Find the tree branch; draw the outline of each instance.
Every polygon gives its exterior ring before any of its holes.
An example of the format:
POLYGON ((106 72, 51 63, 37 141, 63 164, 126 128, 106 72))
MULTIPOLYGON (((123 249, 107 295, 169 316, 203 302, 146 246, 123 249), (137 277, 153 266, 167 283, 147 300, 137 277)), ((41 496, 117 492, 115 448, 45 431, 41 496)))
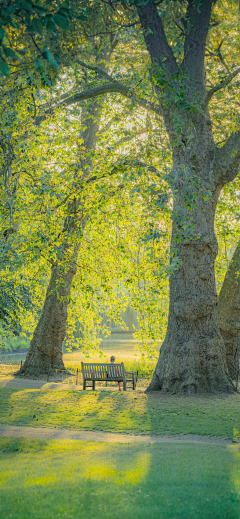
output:
POLYGON ((194 83, 194 87, 201 92, 205 90, 204 64, 205 54, 205 47, 208 31, 212 6, 214 0, 202 0, 200 3, 195 0, 188 0, 188 6, 184 23, 186 35, 184 45, 184 63, 189 77, 194 83))
POLYGON ((221 89, 225 88, 240 72, 240 68, 238 68, 232 73, 224 80, 222 81, 207 92, 205 103, 205 107, 206 107, 215 93, 221 89))
POLYGON ((177 63, 170 45, 168 44, 163 25, 162 20, 158 13, 157 7, 154 0, 149 0, 147 4, 142 3, 141 5, 135 0, 135 4, 139 15, 140 20, 144 33, 145 42, 153 64, 157 64, 167 69, 168 72, 171 76, 177 69, 177 63))
MULTIPOLYGON (((119 140, 117 142, 113 143, 109 150, 109 152, 111 152, 113 151, 124 144, 128 142, 130 142, 137 137, 145 133, 147 133, 147 129, 145 128, 141 128, 141 129, 136 131, 135 133, 131 132, 130 135, 123 137, 119 140)), ((158 129, 152 129, 152 132, 157 132, 160 130, 158 129)))
MULTIPOLYGON (((115 165, 109 173, 101 175, 102 176, 94 175, 74 184, 74 190, 69 193, 61 202, 54 207, 54 209, 56 209, 65 204, 69 199, 72 195, 76 195, 76 189, 79 188, 84 188, 85 185, 93 182, 96 181, 108 178, 117 173, 122 166, 125 165, 125 161, 124 164, 115 165)), ((72 214, 73 213, 68 213, 68 216, 72 214)))
POLYGON ((138 160, 139 159, 134 159, 133 161, 129 162, 129 166, 131 163, 131 165, 145 168, 152 172, 153 172, 159 177, 161 177, 161 173, 154 166, 150 165, 147 164, 143 162, 138 160))
POLYGON ((130 159, 126 158, 122 163, 116 164, 113 168, 108 174, 104 174, 100 177, 95 175, 91 177, 88 178, 85 182, 85 184, 95 181, 107 178, 115 174, 119 171, 124 167, 130 167, 128 166, 138 167, 142 167, 147 169, 152 172, 153 172, 158 175, 157 176, 161 177, 161 175, 159 171, 153 166, 147 164, 137 159, 130 159))
POLYGON ((71 87, 69 91, 55 98, 53 98, 47 102, 39 106, 38 107, 38 111, 42 112, 48 109, 50 109, 50 107, 52 107, 60 101, 67 99, 70 95, 71 94, 76 91, 76 90, 79 86, 79 84, 76 84, 72 87, 71 87))
POLYGON ((134 99, 138 105, 147 110, 152 111, 158 115, 159 115, 159 107, 156 105, 144 99, 137 97, 135 99, 134 93, 130 89, 118 82, 107 84, 96 87, 73 95, 59 102, 56 102, 55 106, 45 111, 43 115, 40 115, 35 118, 35 125, 39 125, 45 120, 46 120, 48 115, 53 115, 56 108, 63 108, 68 106, 73 105, 81 101, 94 98, 107 93, 119 93, 125 97, 134 99))
POLYGON ((96 66, 92 66, 87 64, 84 62, 80 60, 76 60, 76 64, 77 63, 81 66, 95 72, 100 75, 111 81, 111 82, 118 83, 118 81, 117 81, 105 71, 96 66))
POLYGON ((224 145, 220 148, 216 147, 215 160, 215 168, 214 166, 215 174, 215 178, 219 184, 225 185, 227 183, 233 181, 239 172, 240 158, 240 129, 238 132, 232 133, 224 145))

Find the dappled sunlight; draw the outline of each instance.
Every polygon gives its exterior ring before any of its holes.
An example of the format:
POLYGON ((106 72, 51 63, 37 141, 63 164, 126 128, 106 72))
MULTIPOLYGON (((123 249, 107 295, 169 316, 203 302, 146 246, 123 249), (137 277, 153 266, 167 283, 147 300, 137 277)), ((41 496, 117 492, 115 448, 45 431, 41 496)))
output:
MULTIPOLYGON (((145 451, 143 446, 139 449, 129 449, 129 446, 110 445, 106 443, 85 443, 72 440, 65 440, 46 442, 39 442, 34 440, 32 444, 28 441, 15 440, 18 446, 8 457, 7 466, 1 465, 0 486, 7 489, 13 485, 28 487, 58 485, 65 481, 72 482, 74 476, 77 481, 84 480, 114 483, 118 485, 137 485, 147 477, 151 461, 151 454, 145 451), (25 455, 24 450, 27 450, 27 462, 25 455), (18 470, 14 469, 17 462, 18 470), (59 470, 59 461, 61 465, 61 470, 59 470)), ((10 444, 11 440, 5 439, 5 448, 10 444)), ((4 439, 1 439, 2 444, 4 447, 4 439)))
POLYGON ((146 452, 136 453, 138 454, 129 453, 128 460, 107 459, 109 460, 99 460, 96 462, 93 458, 84 471, 84 477, 91 480, 105 480, 111 482, 116 482, 119 484, 124 485, 127 483, 132 485, 139 484, 147 476, 150 465, 150 454, 146 452))
POLYGON ((59 427, 69 427, 75 429, 81 427, 88 429, 113 430, 118 432, 127 430, 133 433, 139 423, 139 416, 142 416, 142 422, 143 430, 150 431, 151 427, 151 423, 149 413, 147 406, 147 397, 144 395, 138 395, 132 392, 126 393, 113 391, 108 393, 104 392, 80 392, 68 391, 67 395, 59 391, 40 391, 24 390, 22 391, 13 391, 9 396, 9 400, 8 404, 10 411, 7 416, 7 421, 9 424, 16 423, 23 423, 29 425, 37 426, 43 423, 52 426, 57 422, 59 427), (13 405, 15 410, 14 415, 10 412, 13 405), (21 401, 21 406, 17 404, 21 401))
POLYGON ((65 391, 49 390, 36 390, 2 389, 0 393, 0 424, 5 425, 14 425, 38 427, 45 427, 76 430, 95 430, 118 433, 158 435, 171 434, 197 434, 209 436, 215 436, 238 440, 238 431, 240 431, 240 416, 239 411, 240 395, 212 397, 195 397, 187 398, 174 395, 148 394, 132 391, 127 392, 111 391, 81 391, 69 390, 65 391))
POLYGON ((27 480, 25 484, 26 487, 35 486, 47 486, 55 484, 57 481, 57 477, 48 474, 43 477, 39 478, 40 477, 32 477, 27 480))
POLYGON ((7 486, 8 486, 13 479, 17 476, 17 470, 11 469, 9 470, 4 470, 4 472, 2 473, 0 473, 0 487, 7 486))

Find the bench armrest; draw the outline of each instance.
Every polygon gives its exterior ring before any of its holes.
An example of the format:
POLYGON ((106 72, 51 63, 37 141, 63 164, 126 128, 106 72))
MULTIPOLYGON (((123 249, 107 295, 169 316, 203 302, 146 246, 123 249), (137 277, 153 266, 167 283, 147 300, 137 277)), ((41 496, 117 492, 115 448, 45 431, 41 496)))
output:
POLYGON ((131 376, 135 375, 135 379, 137 383, 138 373, 138 369, 137 371, 127 372, 125 372, 126 377, 127 376, 130 375, 133 375, 131 376))

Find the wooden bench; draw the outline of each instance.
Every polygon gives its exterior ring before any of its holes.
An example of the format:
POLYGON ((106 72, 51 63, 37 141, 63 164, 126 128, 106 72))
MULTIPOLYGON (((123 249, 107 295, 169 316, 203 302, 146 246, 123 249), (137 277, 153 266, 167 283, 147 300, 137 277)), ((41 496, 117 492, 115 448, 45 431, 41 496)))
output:
POLYGON ((131 382, 133 390, 135 390, 136 386, 138 372, 125 372, 124 363, 117 364, 109 363, 85 363, 81 362, 82 369, 83 383, 83 391, 88 387, 92 387, 93 390, 95 390, 95 382, 98 381, 110 381, 123 382, 123 391, 126 391, 128 382, 131 382), (92 384, 87 384, 88 381, 92 384))

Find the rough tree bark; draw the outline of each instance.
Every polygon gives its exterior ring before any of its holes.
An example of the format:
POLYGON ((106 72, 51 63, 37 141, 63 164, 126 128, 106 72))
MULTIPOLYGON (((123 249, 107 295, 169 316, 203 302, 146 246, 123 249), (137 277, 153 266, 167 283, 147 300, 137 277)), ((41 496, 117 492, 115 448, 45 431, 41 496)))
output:
POLYGON ((239 278, 240 270, 240 244, 238 244, 229 266, 219 295, 218 312, 218 320, 221 334, 225 347, 228 371, 232 379, 236 379, 239 367, 240 347, 240 276, 239 278))
MULTIPOLYGON (((42 313, 33 335, 25 362, 20 371, 21 376, 37 376, 45 374, 55 375, 59 370, 65 370, 62 354, 62 345, 66 335, 67 323, 68 307, 70 300, 71 284, 77 269, 76 264, 78 253, 81 243, 81 235, 88 219, 88 214, 79 216, 83 209, 81 199, 76 190, 76 199, 68 205, 68 215, 65 221, 64 226, 63 233, 66 237, 62 248, 63 258, 69 256, 69 250, 74 242, 74 246, 69 259, 67 268, 62 266, 62 261, 53 266, 42 313)), ((91 173, 92 167, 92 155, 96 147, 102 103, 102 100, 90 100, 86 104, 82 111, 81 122, 82 129, 79 136, 83 143, 83 153, 80 152, 74 181, 77 187, 78 180, 86 180, 91 173)), ((105 46, 104 53, 98 49, 98 61, 104 67, 109 60, 111 55, 111 49, 105 46)))
POLYGON ((67 313, 67 309, 70 297, 71 282, 76 272, 76 266, 73 261, 65 274, 59 267, 53 267, 44 305, 41 315, 31 341, 30 346, 25 362, 20 371, 21 375, 32 376, 37 376, 45 374, 54 374, 59 370, 65 370, 62 357, 62 344, 65 338, 66 333, 67 313))
POLYGON ((213 92, 207 93, 204 67, 205 45, 213 2, 209 0, 196 1, 189 0, 184 25, 185 29, 184 58, 182 63, 178 64, 168 43, 161 18, 154 0, 150 0, 145 6, 136 2, 140 21, 144 32, 145 42, 152 61, 152 74, 166 128, 173 150, 172 154, 173 166, 171 175, 174 191, 174 205, 171 249, 172 261, 177 255, 180 262, 178 270, 174 271, 170 278, 170 298, 168 326, 165 340, 161 348, 159 359, 148 391, 157 390, 190 394, 212 392, 233 392, 233 385, 228 373, 224 345, 220 335, 217 317, 217 295, 215 285, 214 264, 218 248, 214 230, 214 218, 216 206, 221 189, 224 184, 234 179, 238 172, 239 164, 239 133, 233 134, 222 148, 218 148, 214 142, 210 117, 207 104, 213 92), (194 203, 189 202, 194 191, 194 203))

